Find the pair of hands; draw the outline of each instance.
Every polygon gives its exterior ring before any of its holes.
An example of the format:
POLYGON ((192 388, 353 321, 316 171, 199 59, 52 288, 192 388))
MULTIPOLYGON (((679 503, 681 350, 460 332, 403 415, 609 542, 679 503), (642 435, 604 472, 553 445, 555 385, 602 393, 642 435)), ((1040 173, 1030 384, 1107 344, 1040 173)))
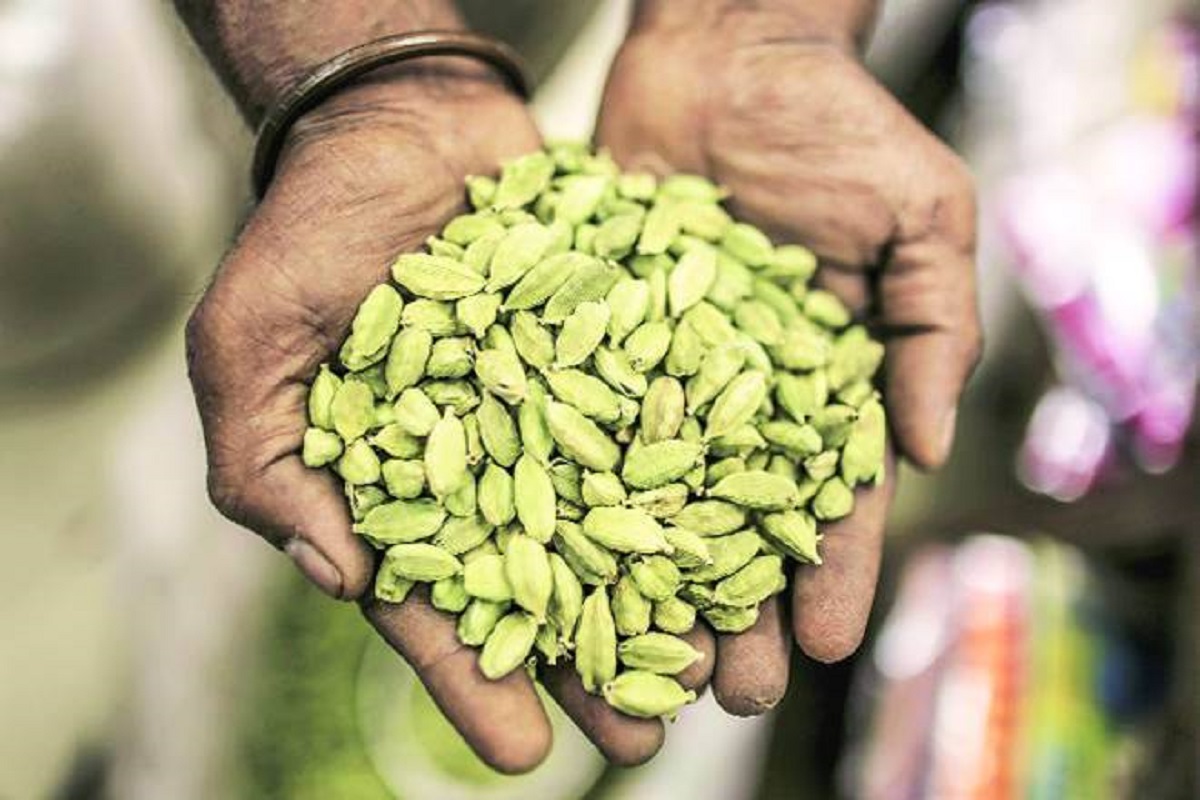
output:
MULTIPOLYGON (((188 360, 209 454, 209 491, 219 510, 287 552, 306 576, 333 597, 360 600, 369 623, 414 667, 445 713, 484 760, 503 771, 520 772, 538 765, 550 748, 550 726, 531 682, 523 670, 491 683, 476 669, 476 652, 457 643, 453 619, 434 610, 420 591, 399 607, 371 599, 374 554, 351 530, 345 502, 334 476, 305 468, 299 459, 307 381, 335 353, 361 298, 382 279, 396 253, 415 249, 463 207, 463 177, 494 172, 501 161, 538 147, 541 140, 524 105, 486 72, 451 60, 427 60, 392 69, 331 99, 296 125, 270 191, 223 264, 187 326, 188 360)), ((955 404, 980 350, 972 270, 974 211, 970 180, 961 164, 868 75, 849 49, 823 38, 783 38, 758 26, 732 24, 719 30, 634 30, 613 63, 596 134, 624 168, 704 173, 731 191, 731 211, 782 241, 804 242, 823 259, 819 280, 861 312, 874 314, 887 344, 885 397, 898 451, 919 466, 936 467, 946 458, 953 434, 955 404)), ((849 655, 862 639, 877 576, 885 517, 895 486, 894 469, 883 487, 860 490, 855 514, 827 529, 823 567, 797 567, 790 609, 773 597, 754 629, 737 636, 715 636, 701 625, 689 637, 706 657, 683 678, 696 689, 711 684, 718 701, 735 715, 759 714, 779 702, 787 687, 791 639, 816 660, 833 661, 849 655)), ((610 760, 638 764, 656 753, 665 736, 661 721, 626 718, 585 692, 568 664, 544 677, 549 692, 610 760)))

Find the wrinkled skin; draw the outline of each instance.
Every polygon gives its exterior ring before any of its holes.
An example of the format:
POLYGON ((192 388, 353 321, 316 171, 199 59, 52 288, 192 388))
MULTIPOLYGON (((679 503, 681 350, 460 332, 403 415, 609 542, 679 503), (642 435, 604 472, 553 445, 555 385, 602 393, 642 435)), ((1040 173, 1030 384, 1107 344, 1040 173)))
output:
MULTIPOLYGON (((951 448, 957 398, 978 357, 980 346, 974 287, 974 203, 970 177, 956 157, 917 122, 865 70, 851 50, 835 40, 790 29, 788 20, 733 13, 706 24, 633 31, 613 64, 596 133, 625 169, 698 172, 729 189, 732 214, 762 227, 774 240, 800 242, 814 248, 822 261, 817 280, 873 322, 886 342, 885 391, 894 442, 899 452, 921 468, 942 464, 951 448)), ((859 490, 855 514, 826 528, 822 549, 824 566, 797 568, 788 629, 781 601, 767 604, 756 627, 742 635, 718 637, 713 689, 719 702, 733 714, 758 714, 777 704, 786 690, 791 637, 814 659, 833 662, 852 654, 862 639, 878 573, 884 523, 895 485, 894 458, 883 487, 859 490)))

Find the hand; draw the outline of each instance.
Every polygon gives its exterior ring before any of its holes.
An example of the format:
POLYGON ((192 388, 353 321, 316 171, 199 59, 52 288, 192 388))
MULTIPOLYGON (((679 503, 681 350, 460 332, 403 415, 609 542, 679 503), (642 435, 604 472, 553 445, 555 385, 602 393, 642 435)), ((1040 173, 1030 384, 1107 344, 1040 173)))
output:
MULTIPOLYGON (((729 190, 732 214, 761 227, 778 242, 800 242, 814 249, 822 261, 817 281, 841 296, 855 311, 875 314, 886 342, 885 395, 895 442, 901 453, 921 467, 938 467, 947 457, 953 436, 956 402, 981 350, 973 279, 974 212, 971 182, 965 167, 869 76, 844 41, 805 29, 802 21, 756 10, 664 23, 639 18, 614 62, 604 98, 596 136, 625 168, 703 173, 729 190)), ((895 486, 894 463, 882 488, 859 490, 855 514, 829 527, 823 543, 824 566, 797 568, 792 601, 791 631, 807 655, 822 661, 836 661, 854 652, 862 638, 877 578, 885 518, 895 486)), ((718 636, 714 691, 722 705, 734 714, 759 714, 781 699, 787 684, 789 643, 781 602, 766 606, 757 627, 740 636, 718 636)))
MULTIPOLYGON (((400 76, 357 85, 312 112, 295 128, 268 195, 254 213, 188 323, 188 361, 209 455, 209 491, 217 508, 288 554, 311 581, 335 598, 361 600, 369 622, 416 670, 444 712, 486 761, 504 772, 520 772, 536 766, 550 749, 550 726, 528 676, 521 670, 494 684, 476 666, 476 652, 458 643, 453 617, 434 610, 421 590, 400 606, 370 598, 376 557, 353 532, 340 484, 329 472, 307 469, 298 457, 306 421, 306 389, 320 363, 333 359, 358 305, 371 288, 385 279, 395 254, 416 249, 462 208, 465 175, 494 172, 501 160, 538 148, 540 139, 523 105, 497 84, 477 77, 447 76, 407 69, 400 76)), ((616 715, 600 699, 584 694, 573 671, 561 671, 547 681, 560 702, 612 759, 623 762, 648 750, 641 741, 662 736, 658 722, 632 725, 622 736, 612 732, 616 715)))

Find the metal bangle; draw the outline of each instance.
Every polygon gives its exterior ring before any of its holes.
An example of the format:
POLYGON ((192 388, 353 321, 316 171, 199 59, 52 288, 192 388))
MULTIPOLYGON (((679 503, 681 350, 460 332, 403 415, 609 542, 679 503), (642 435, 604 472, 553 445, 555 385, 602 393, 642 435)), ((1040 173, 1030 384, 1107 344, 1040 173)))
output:
POLYGON ((284 94, 265 116, 257 133, 252 169, 253 186, 258 199, 263 197, 272 178, 288 132, 301 116, 361 76, 382 66, 429 56, 463 56, 478 59, 500 71, 515 91, 524 97, 528 97, 528 84, 522 59, 511 47, 493 38, 461 31, 420 31, 384 37, 347 50, 319 65, 284 94))

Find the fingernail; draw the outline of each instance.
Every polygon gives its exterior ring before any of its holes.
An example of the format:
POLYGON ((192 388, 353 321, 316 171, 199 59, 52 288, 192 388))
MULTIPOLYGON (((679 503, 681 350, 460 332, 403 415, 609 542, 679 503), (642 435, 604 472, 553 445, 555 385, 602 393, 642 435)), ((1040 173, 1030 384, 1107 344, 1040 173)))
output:
POLYGON ((312 583, 332 598, 341 599, 343 583, 340 572, 322 553, 305 540, 293 537, 283 548, 303 575, 312 583))
POLYGON ((943 419, 940 432, 939 445, 939 461, 944 462, 949 456, 952 448, 956 427, 957 408, 953 407, 947 412, 943 419))

